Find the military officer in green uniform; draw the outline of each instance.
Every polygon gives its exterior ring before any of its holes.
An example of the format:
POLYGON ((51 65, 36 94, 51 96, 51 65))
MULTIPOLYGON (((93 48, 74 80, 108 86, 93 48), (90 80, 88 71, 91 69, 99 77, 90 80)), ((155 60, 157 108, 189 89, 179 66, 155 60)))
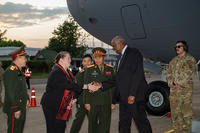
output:
POLYGON ((3 80, 5 88, 5 95, 3 111, 7 114, 8 118, 8 123, 7 121, 8 127, 7 133, 23 133, 24 126, 26 117, 26 107, 29 100, 29 97, 27 93, 27 89, 26 85, 25 76, 21 69, 26 66, 27 59, 26 58, 26 53, 23 46, 20 49, 10 54, 13 60, 13 62, 5 71, 3 76, 3 80))
MULTIPOLYGON (((81 93, 79 97, 78 95, 77 106, 77 112, 75 116, 75 120, 74 118, 70 131, 70 133, 79 133, 80 130, 85 117, 86 116, 88 112, 85 108, 85 105, 83 101, 83 93, 81 93)), ((76 80, 78 84, 84 84, 84 74, 85 70, 87 67, 88 66, 92 65, 92 59, 91 55, 87 54, 85 55, 84 56, 82 62, 82 67, 84 68, 80 68, 80 69, 76 76, 76 80)))
MULTIPOLYGON (((104 92, 100 91, 99 91, 92 93, 92 92, 88 90, 84 91, 84 100, 86 109, 89 111, 89 117, 88 115, 89 123, 89 127, 88 132, 91 133, 109 133, 110 131, 111 114, 112 94, 112 89, 110 89, 104 92)), ((102 48, 98 47, 96 48, 94 48, 92 52, 93 52, 94 60, 95 64, 87 67, 84 74, 84 80, 85 84, 88 84, 92 82, 101 82, 108 79, 113 77, 114 73, 114 69, 111 66, 104 63, 106 52, 106 50, 102 48)))
POLYGON ((2 67, 2 62, 0 60, 0 109, 3 105, 2 98, 2 88, 3 90, 2 82, 4 70, 2 67))
POLYGON ((196 68, 195 63, 196 65, 196 60, 189 54, 188 53, 188 46, 186 42, 187 41, 178 41, 176 44, 175 51, 176 49, 177 56, 170 61, 168 68, 167 78, 169 87, 170 87, 170 104, 172 117, 172 121, 173 129, 174 133, 191 133, 192 119, 193 115, 192 108, 192 103, 193 83, 193 76, 196 70, 195 71, 196 68))

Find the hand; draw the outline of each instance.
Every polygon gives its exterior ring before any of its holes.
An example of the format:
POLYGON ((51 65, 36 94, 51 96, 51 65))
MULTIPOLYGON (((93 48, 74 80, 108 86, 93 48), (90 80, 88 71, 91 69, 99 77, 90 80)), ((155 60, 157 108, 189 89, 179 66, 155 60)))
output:
POLYGON ((27 100, 26 106, 28 107, 30 103, 30 100, 27 100))
POLYGON ((172 84, 168 83, 168 86, 171 88, 175 88, 175 86, 172 82, 172 84))
POLYGON ((90 111, 91 107, 90 104, 85 104, 85 107, 87 111, 90 111))
POLYGON ((97 82, 93 81, 92 84, 93 85, 97 87, 99 91, 100 88, 102 88, 102 83, 97 82))
POLYGON ((74 105, 77 101, 77 99, 73 99, 72 101, 72 105, 74 105))
POLYGON ((169 88, 174 88, 176 87, 172 84, 168 84, 169 88))
POLYGON ((135 96, 129 96, 128 99, 128 104, 134 104, 135 102, 135 96))
POLYGON ((180 89, 180 85, 176 84, 178 83, 173 82, 172 84, 168 84, 169 87, 175 89, 180 89))
POLYGON ((21 111, 16 111, 18 112, 14 112, 14 117, 17 119, 19 119, 21 115, 21 111))
POLYGON ((92 84, 99 87, 100 89, 102 87, 102 83, 94 82, 92 82, 92 84))
POLYGON ((178 89, 180 89, 180 84, 179 86, 176 82, 175 84, 175 88, 178 89))
POLYGON ((116 108, 116 104, 112 104, 111 107, 112 110, 115 110, 116 108))
POLYGON ((94 83, 90 83, 89 85, 88 83, 88 89, 90 92, 94 92, 99 90, 101 88, 98 84, 94 83))

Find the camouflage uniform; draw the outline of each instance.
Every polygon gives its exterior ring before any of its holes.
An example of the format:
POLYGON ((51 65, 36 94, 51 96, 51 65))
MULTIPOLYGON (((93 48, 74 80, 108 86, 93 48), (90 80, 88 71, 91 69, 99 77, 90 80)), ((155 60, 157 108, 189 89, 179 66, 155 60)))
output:
POLYGON ((187 54, 185 55, 187 56, 181 57, 177 56, 170 61, 168 68, 168 74, 167 76, 168 84, 173 84, 173 82, 179 85, 180 87, 179 89, 171 88, 170 91, 170 102, 172 117, 172 122, 174 130, 175 133, 189 133, 191 132, 192 118, 193 114, 192 109, 192 101, 193 85, 193 81, 192 79, 195 72, 195 68, 196 60, 191 55, 187 54))

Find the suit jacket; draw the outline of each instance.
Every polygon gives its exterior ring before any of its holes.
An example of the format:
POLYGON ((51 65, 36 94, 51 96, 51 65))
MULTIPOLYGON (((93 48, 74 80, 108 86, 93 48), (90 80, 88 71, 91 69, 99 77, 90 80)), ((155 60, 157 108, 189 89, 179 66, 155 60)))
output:
POLYGON ((103 91, 114 86, 116 87, 115 94, 114 92, 114 97, 113 101, 116 102, 118 101, 127 103, 128 101, 128 96, 135 96, 136 98, 136 102, 141 101, 145 101, 145 94, 148 88, 147 82, 146 82, 144 74, 143 61, 143 57, 139 50, 135 48, 131 48, 127 47, 122 58, 117 72, 115 78, 105 81, 102 83, 103 85, 102 89, 103 91))
POLYGON ((46 91, 43 95, 41 102, 42 105, 49 108, 56 110, 58 110, 63 96, 65 88, 66 89, 77 92, 77 93, 81 93, 82 89, 82 86, 77 84, 71 80, 71 81, 68 80, 65 74, 62 70, 62 69, 55 65, 52 70, 50 74, 49 75, 47 82, 46 91))

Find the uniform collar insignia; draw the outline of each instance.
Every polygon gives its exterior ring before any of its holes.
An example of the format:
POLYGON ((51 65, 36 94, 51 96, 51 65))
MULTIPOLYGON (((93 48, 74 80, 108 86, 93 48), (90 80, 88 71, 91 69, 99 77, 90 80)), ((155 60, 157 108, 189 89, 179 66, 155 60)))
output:
POLYGON ((105 66, 110 67, 114 68, 113 67, 113 66, 109 64, 105 64, 105 66))
POLYGON ((13 70, 11 71, 15 70, 19 70, 19 68, 17 66, 13 65, 11 67, 10 65, 10 70, 13 70))
POLYGON ((106 74, 107 76, 112 75, 112 72, 111 71, 107 71, 106 74))
POLYGON ((89 66, 86 67, 89 68, 96 66, 93 64, 89 66))

